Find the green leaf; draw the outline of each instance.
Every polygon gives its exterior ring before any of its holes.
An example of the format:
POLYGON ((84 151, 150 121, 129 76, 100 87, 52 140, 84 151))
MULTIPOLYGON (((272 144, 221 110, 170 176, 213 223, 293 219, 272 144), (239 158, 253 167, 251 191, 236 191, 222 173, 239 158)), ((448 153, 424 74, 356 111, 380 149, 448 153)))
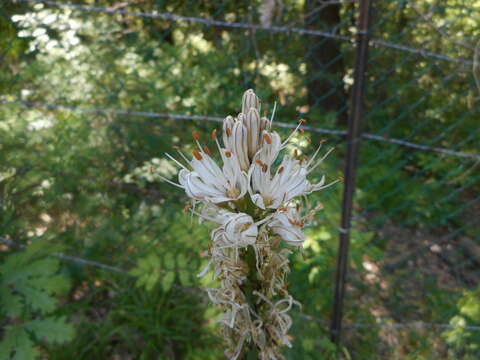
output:
POLYGON ((65 316, 60 318, 54 318, 36 319, 25 323, 25 328, 33 333, 36 337, 44 340, 50 343, 55 343, 59 344, 67 342, 73 339, 74 335, 74 327, 66 321, 65 316))
POLYGON ((162 279, 162 287, 164 291, 164 292, 168 292, 172 286, 175 278, 175 274, 173 272, 169 272, 165 274, 165 275, 162 279))
POLYGON ((39 355, 38 351, 34 348, 34 344, 30 339, 28 335, 22 327, 15 326, 17 327, 5 327, 6 333, 3 340, 0 344, 0 359, 11 360, 33 360, 39 355))
POLYGON ((23 305, 21 301, 21 297, 17 295, 12 294, 4 284, 0 282, 0 311, 7 315, 7 316, 16 317, 20 316, 23 308, 23 305))
POLYGON ((164 261, 164 265, 167 270, 174 270, 175 268, 175 259, 173 254, 166 254, 163 259, 164 261))
POLYGON ((190 282, 191 277, 190 277, 191 275, 189 271, 185 270, 181 270, 178 272, 180 281, 182 284, 182 285, 186 286, 191 284, 191 280, 190 282))
POLYGON ((37 310, 43 313, 47 313, 53 311, 56 306, 56 300, 50 295, 44 291, 35 287, 29 282, 21 282, 16 285, 16 289, 20 292, 25 296, 25 302, 31 306, 35 310, 37 310))

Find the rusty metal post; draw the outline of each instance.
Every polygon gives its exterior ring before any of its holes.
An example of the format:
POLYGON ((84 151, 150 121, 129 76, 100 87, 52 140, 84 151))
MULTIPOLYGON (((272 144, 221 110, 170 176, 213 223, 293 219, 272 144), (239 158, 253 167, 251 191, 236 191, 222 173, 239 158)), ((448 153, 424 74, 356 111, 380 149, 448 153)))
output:
POLYGON ((361 132, 361 122, 363 114, 363 101, 366 77, 366 70, 368 59, 369 37, 371 4, 374 0, 360 0, 359 9, 359 17, 354 70, 354 82, 352 92, 352 96, 351 109, 348 124, 348 130, 347 139, 348 145, 346 162, 344 174, 345 181, 344 186, 339 244, 337 263, 336 278, 333 313, 331 324, 331 340, 337 344, 341 341, 342 315, 345 285, 348 261, 349 237, 355 184, 357 157, 361 132))

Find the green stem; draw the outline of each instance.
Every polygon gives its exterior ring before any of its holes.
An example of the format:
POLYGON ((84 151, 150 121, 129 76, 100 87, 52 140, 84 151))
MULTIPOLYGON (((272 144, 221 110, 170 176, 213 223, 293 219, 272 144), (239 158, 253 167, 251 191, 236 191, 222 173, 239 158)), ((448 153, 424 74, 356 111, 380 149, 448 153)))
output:
MULTIPOLYGON (((248 246, 246 253, 244 255, 244 260, 247 264, 248 268, 248 274, 244 284, 243 283, 242 289, 249 305, 253 311, 258 312, 255 302, 255 296, 252 292, 260 290, 261 284, 257 277, 256 268, 256 260, 254 248, 252 246, 248 246)), ((241 357, 245 360, 254 360, 258 359, 258 350, 254 343, 250 343, 248 348, 244 349, 244 355, 241 357)))

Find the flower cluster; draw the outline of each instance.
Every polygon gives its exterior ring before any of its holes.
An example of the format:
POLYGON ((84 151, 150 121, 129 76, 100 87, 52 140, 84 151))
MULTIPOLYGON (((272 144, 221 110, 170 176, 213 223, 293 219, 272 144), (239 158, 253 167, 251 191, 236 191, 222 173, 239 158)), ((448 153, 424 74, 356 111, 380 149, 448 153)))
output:
POLYGON ((213 264, 214 275, 220 282, 220 288, 209 289, 208 294, 212 302, 223 308, 222 333, 229 346, 226 354, 229 359, 237 359, 251 352, 258 355, 259 359, 283 359, 279 348, 284 345, 290 346, 288 331, 292 322, 287 313, 295 305, 299 305, 288 292, 286 278, 289 272, 288 255, 293 252, 281 242, 300 249, 305 239, 303 227, 312 214, 303 215, 299 205, 294 199, 328 187, 337 181, 326 185, 324 175, 318 183, 312 183, 306 178, 324 159, 329 152, 317 160, 321 144, 311 158, 299 157, 297 151, 280 159, 280 154, 301 129, 302 119, 289 138, 282 142, 279 134, 272 130, 273 113, 270 120, 260 115, 261 107, 259 99, 251 89, 243 94, 241 113, 237 117, 227 116, 223 123, 222 148, 215 129, 211 135, 222 161, 222 166, 218 165, 207 145, 202 146, 198 133, 192 132, 196 145, 190 160, 177 148, 181 161, 168 154, 166 155, 180 167, 178 184, 165 179, 164 180, 183 189, 189 198, 193 200, 192 213, 219 226, 211 232, 211 243, 209 247, 210 261, 198 276, 204 276, 213 264), (198 203, 203 205, 200 211, 194 209, 198 203))

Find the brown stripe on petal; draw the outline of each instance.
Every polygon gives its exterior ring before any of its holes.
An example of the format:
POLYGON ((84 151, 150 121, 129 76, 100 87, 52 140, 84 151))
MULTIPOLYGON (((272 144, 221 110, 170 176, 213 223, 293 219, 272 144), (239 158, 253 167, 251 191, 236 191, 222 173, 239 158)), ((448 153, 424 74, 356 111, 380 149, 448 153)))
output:
POLYGON ((201 154, 196 150, 192 150, 192 153, 194 157, 198 160, 202 160, 203 158, 201 154))
POLYGON ((271 138, 268 134, 264 134, 264 138, 266 142, 266 143, 270 145, 272 142, 271 138))

